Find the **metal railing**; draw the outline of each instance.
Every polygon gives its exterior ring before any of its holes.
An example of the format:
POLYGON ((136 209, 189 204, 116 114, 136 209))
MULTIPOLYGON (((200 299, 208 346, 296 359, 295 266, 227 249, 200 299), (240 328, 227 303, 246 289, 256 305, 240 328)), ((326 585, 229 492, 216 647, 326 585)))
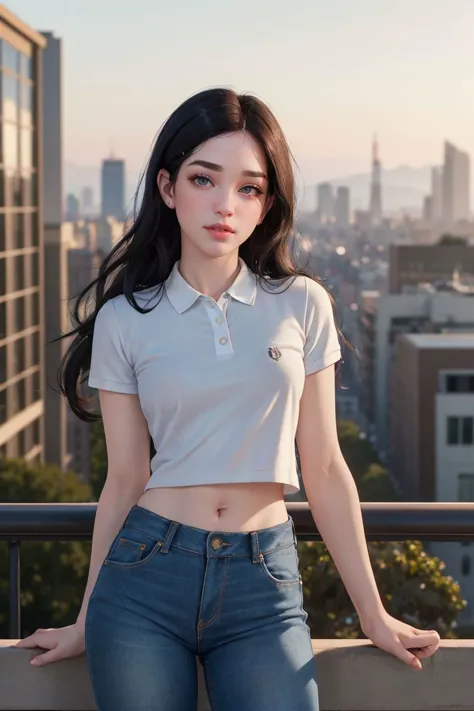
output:
MULTIPOLYGON (((19 638, 21 633, 20 594, 20 554, 22 541, 42 541, 91 540, 97 503, 65 503, 23 504, 0 504, 0 540, 8 540, 9 546, 9 638, 19 638)), ((411 540, 453 542, 474 540, 474 503, 362 503, 361 507, 367 540, 382 541, 411 540)), ((321 540, 307 503, 287 502, 287 508, 294 521, 298 539, 302 541, 321 540)))

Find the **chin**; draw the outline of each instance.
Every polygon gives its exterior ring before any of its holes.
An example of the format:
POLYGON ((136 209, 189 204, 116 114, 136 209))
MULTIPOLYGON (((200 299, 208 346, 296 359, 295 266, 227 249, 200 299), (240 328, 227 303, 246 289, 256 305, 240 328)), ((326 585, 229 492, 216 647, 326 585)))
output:
POLYGON ((210 257, 223 256, 227 255, 238 250, 238 245, 227 243, 217 243, 209 244, 200 247, 201 251, 206 255, 210 257))

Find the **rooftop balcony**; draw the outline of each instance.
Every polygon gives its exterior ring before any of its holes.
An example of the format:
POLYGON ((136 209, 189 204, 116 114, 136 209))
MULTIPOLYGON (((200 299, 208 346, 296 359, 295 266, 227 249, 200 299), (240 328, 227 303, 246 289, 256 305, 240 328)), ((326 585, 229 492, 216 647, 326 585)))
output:
MULTIPOLYGON (((442 640, 441 649, 432 659, 425 660, 423 673, 417 673, 364 640, 314 639, 313 646, 320 687, 321 711, 441 711, 445 710, 474 711, 474 687, 471 679, 474 666, 474 640, 442 640)), ((33 655, 31 650, 16 649, 12 646, 21 635, 21 624, 19 603, 21 542, 28 540, 86 540, 91 538, 96 506, 92 504, 0 504, 0 539, 8 540, 10 553, 10 639, 0 640, 0 710, 91 711, 95 708, 84 658, 69 659, 38 669, 31 667, 28 662, 33 655)), ((366 535, 369 540, 393 540, 458 541, 474 540, 474 504, 367 503, 362 505, 366 535)), ((288 509, 294 520, 299 540, 321 540, 306 503, 288 503, 288 509)), ((202 675, 200 676, 198 711, 210 711, 202 675)))

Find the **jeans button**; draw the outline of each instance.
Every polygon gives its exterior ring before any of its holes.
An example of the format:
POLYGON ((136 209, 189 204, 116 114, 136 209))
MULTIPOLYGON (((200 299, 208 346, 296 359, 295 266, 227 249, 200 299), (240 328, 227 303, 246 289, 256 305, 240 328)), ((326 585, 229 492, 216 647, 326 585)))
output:
POLYGON ((216 537, 211 541, 211 545, 214 550, 216 550, 221 547, 222 543, 222 542, 220 538, 216 537))

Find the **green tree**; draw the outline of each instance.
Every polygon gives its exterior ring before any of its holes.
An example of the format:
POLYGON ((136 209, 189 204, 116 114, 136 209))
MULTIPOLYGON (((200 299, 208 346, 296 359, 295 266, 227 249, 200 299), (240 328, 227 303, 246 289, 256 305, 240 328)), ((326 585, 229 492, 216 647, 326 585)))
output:
POLYGON ((91 476, 91 486, 95 502, 99 499, 102 489, 106 479, 107 471, 107 452, 102 418, 91 424, 91 460, 90 464, 91 476))
MULTIPOLYGON (((380 594, 388 612, 398 618, 422 628, 434 628, 444 637, 454 637, 454 627, 458 614, 467 605, 462 597, 459 585, 443 573, 444 563, 438 559, 427 555, 420 542, 406 541, 402 542, 369 542, 369 551, 380 594)), ((305 604, 309 617, 308 622, 313 637, 362 638, 358 617, 332 560, 324 544, 319 542, 298 543, 305 604)))
MULTIPOLYGON (((90 557, 90 541, 72 541, 60 542, 54 541, 36 542, 24 541, 21 546, 21 594, 22 634, 27 635, 38 627, 61 626, 73 622, 80 608, 86 583, 90 557)), ((63 473, 58 467, 49 465, 34 465, 18 459, 0 459, 0 500, 7 503, 44 503, 87 502, 93 499, 90 487, 80 482, 73 472, 63 473)), ((8 594, 9 588, 8 541, 2 541, 0 545, 0 636, 8 637, 8 594)))
POLYGON ((444 233, 439 239, 438 244, 448 246, 459 246, 457 245, 463 246, 467 245, 467 240, 465 237, 453 235, 454 234, 444 233))

